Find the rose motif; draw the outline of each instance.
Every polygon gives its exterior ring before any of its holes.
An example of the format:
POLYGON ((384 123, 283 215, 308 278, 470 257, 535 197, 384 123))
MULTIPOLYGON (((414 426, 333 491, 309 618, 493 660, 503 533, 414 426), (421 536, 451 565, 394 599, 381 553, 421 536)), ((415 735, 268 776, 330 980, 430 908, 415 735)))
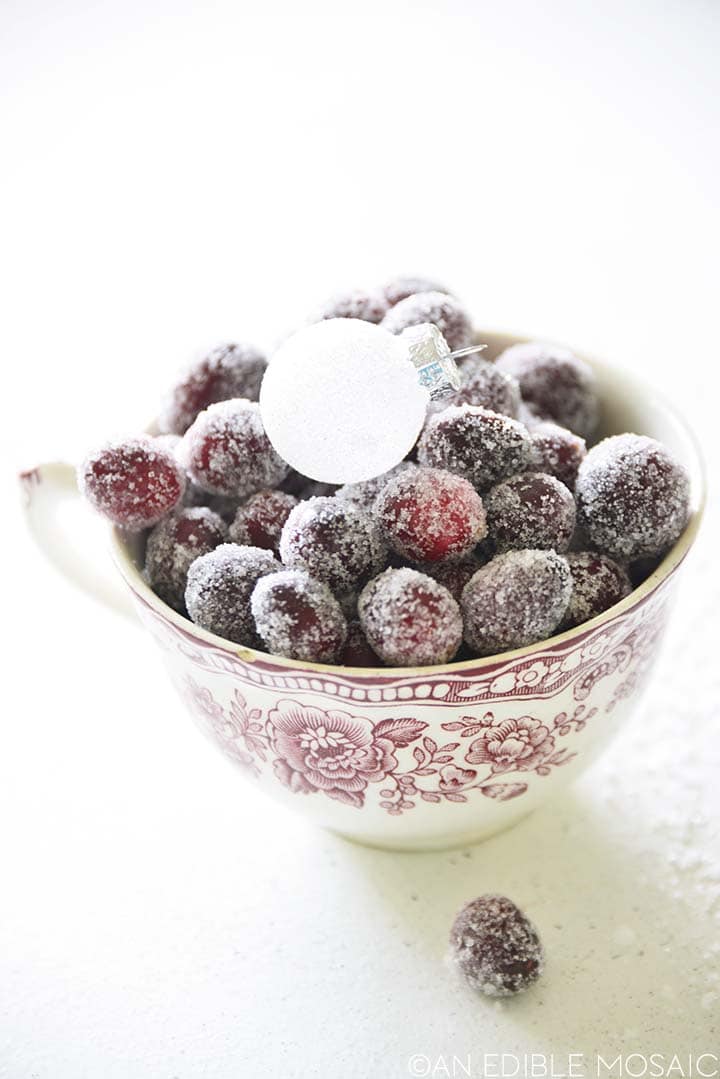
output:
POLYGON ((189 676, 186 680, 187 691, 186 696, 191 708, 202 718, 213 725, 224 720, 223 708, 215 699, 209 689, 198 684, 189 676))
POLYGON ((450 764, 449 764, 440 769, 440 778, 438 784, 439 789, 446 793, 460 790, 468 784, 473 782, 477 776, 476 770, 472 769, 466 769, 450 764))
POLYGON ((338 710, 324 710, 285 699, 268 714, 268 735, 280 761, 275 764, 276 775, 291 789, 325 791, 331 798, 361 807, 368 783, 378 781, 398 767, 393 751, 395 742, 377 732, 370 721, 338 710))
POLYGON ((482 729, 480 734, 471 744, 465 759, 469 764, 490 764, 492 772, 521 771, 532 771, 552 753, 555 743, 547 727, 531 715, 504 719, 488 713, 477 723, 482 729))

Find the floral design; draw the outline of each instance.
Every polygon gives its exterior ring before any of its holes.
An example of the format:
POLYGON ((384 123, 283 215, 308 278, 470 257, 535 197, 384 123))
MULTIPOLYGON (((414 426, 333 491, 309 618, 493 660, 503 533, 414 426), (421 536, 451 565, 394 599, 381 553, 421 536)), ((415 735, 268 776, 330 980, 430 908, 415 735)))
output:
POLYGON ((511 770, 533 770, 549 756, 555 746, 547 727, 531 716, 504 719, 487 712, 478 725, 479 737, 471 743, 465 759, 472 764, 489 764, 492 772, 503 772, 511 770))

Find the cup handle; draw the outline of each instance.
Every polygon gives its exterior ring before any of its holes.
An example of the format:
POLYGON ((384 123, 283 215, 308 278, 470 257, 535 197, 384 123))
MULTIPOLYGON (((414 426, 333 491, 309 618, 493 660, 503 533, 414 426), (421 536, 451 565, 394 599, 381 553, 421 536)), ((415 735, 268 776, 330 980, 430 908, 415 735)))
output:
POLYGON ((87 514, 77 486, 75 467, 63 462, 49 462, 20 473, 19 478, 22 489, 26 522, 36 544, 57 571, 94 599, 117 612, 136 621, 137 617, 130 599, 120 583, 104 572, 88 543, 82 540, 95 537, 96 531, 91 526, 97 519, 88 506, 87 514), (81 510, 85 519, 77 529, 72 530, 72 511, 81 510))

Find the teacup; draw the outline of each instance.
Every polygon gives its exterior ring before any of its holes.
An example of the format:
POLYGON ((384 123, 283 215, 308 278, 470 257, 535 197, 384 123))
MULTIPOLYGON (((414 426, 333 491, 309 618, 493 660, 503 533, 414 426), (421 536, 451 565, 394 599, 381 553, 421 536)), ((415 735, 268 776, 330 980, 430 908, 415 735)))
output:
MULTIPOLYGON (((674 410, 639 379, 585 355, 596 372, 604 411, 601 435, 630 430, 658 438, 674 451, 689 470, 692 483, 692 515, 684 533, 654 572, 628 597, 590 622, 533 645, 500 655, 423 668, 347 668, 286 659, 239 646, 208 633, 166 606, 143 580, 143 539, 111 529, 111 552, 140 617, 156 641, 177 691, 202 730, 251 782, 319 824, 352 839, 375 846, 408 850, 440 848, 475 842, 509 826, 566 786, 599 755, 634 709, 654 665, 668 618, 678 570, 697 535, 705 496, 702 464, 693 436, 674 410)), ((24 474, 30 525, 40 545, 63 571, 97 595, 84 562, 58 529, 58 500, 77 494, 72 467, 53 463, 24 474)), ((494 333, 481 335, 490 357, 523 338, 494 333)))

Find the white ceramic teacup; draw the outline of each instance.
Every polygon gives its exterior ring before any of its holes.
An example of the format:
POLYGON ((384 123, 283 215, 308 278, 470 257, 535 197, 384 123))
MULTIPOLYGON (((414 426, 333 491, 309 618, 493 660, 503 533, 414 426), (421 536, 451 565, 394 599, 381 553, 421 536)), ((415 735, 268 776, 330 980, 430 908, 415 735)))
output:
MULTIPOLYGON (((629 430, 656 437, 673 450, 690 471, 693 513, 685 531, 657 569, 631 595, 592 621, 543 642, 502 655, 419 669, 346 668, 285 659, 237 646, 202 630, 164 604, 142 579, 142 539, 111 529, 111 552, 140 615, 159 647, 175 687, 203 731, 254 782, 293 809, 350 838, 378 846, 402 849, 438 848, 476 841, 509 826, 569 783, 596 758, 634 708, 651 671, 668 617, 677 570, 697 535, 704 499, 702 464, 692 434, 670 406, 634 376, 586 356, 596 373, 603 406, 602 435, 629 430)), ((24 474, 30 527, 47 554, 79 583, 89 587, 84 564, 62 539, 56 513, 60 498, 77 495, 72 467, 51 463, 24 474)), ((500 334, 482 334, 490 357, 521 338, 500 334)))

